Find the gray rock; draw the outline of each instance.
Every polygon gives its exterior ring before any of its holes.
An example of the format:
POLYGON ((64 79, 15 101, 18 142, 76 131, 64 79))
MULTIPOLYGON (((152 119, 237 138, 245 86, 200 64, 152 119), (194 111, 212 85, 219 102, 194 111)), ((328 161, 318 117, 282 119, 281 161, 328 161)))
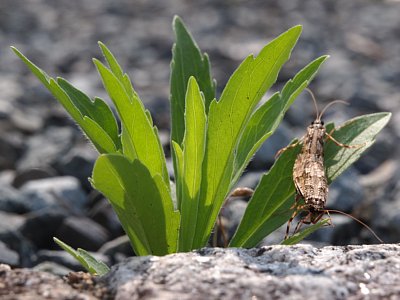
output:
POLYGON ((55 177, 57 175, 55 170, 49 167, 44 167, 40 168, 36 168, 28 169, 17 171, 12 183, 14 187, 19 188, 23 185, 29 181, 34 180, 42 179, 51 177, 55 177))
POLYGON ((400 275, 400 244, 382 244, 374 245, 315 248, 309 245, 285 246, 272 246, 255 249, 237 249, 205 248, 188 253, 173 254, 162 257, 151 256, 130 258, 119 264, 112 267, 111 271, 103 277, 94 277, 87 274, 77 273, 69 274, 64 282, 58 277, 51 274, 24 269, 13 270, 5 265, 0 265, 0 276, 1 280, 0 295, 5 299, 14 299, 7 295, 16 295, 21 299, 40 299, 44 297, 63 300, 72 299, 114 299, 119 300, 144 299, 260 299, 398 299, 400 295, 400 287, 397 282, 400 275), (76 288, 71 289, 70 284, 76 288))
POLYGON ((340 210, 348 213, 352 211, 355 207, 359 206, 361 202, 365 199, 364 195, 363 188, 359 182, 358 172, 353 168, 347 170, 330 185, 329 190, 329 197, 327 203, 327 207, 330 208, 340 210))
POLYGON ((124 233, 120 222, 117 216, 108 200, 104 198, 100 198, 94 206, 90 210, 87 215, 89 217, 96 222, 108 230, 113 237, 117 237, 124 233))
POLYGON ((73 148, 68 154, 64 156, 56 166, 59 171, 64 175, 69 175, 78 178, 82 185, 85 189, 89 190, 91 186, 88 179, 91 175, 95 161, 99 155, 98 152, 85 141, 85 143, 73 148))
POLYGON ((245 210, 247 206, 247 202, 241 199, 237 199, 233 198, 229 200, 228 200, 221 210, 221 214, 223 217, 223 221, 224 219, 223 225, 228 236, 229 241, 230 240, 235 232, 244 214, 245 210))
POLYGON ((28 198, 20 192, 12 187, 4 185, 0 185, 0 210, 3 211, 21 214, 29 211, 29 207, 28 198))
POLYGON ((284 246, 272 246, 259 249, 230 249, 206 248, 194 252, 177 254, 161 257, 148 256, 131 258, 115 266, 101 281, 110 289, 116 300, 139 299, 305 299, 395 299, 400 297, 400 287, 397 283, 400 275, 400 244, 394 245, 378 245, 314 248, 310 245, 284 246))
POLYGON ((54 166, 63 156, 67 154, 73 144, 75 137, 74 129, 70 127, 57 127, 53 126, 46 129, 42 135, 35 135, 28 139, 25 152, 22 158, 18 162, 17 169, 20 170, 46 166, 54 166))
POLYGON ((108 241, 109 236, 109 232, 103 227, 97 223, 88 218, 82 217, 76 217, 72 216, 66 218, 63 223, 57 232, 56 236, 61 238, 64 242, 71 246, 75 248, 79 247, 89 251, 95 251, 99 249, 102 245, 108 241))
POLYGON ((35 265, 32 269, 32 270, 41 272, 45 272, 60 276, 64 276, 71 272, 72 272, 72 270, 64 266, 53 262, 46 261, 35 265))
POLYGON ((20 229, 21 234, 27 239, 33 243, 37 248, 46 248, 46 249, 54 247, 54 242, 52 238, 55 236, 67 215, 65 211, 60 209, 57 209, 53 207, 49 207, 44 209, 30 213, 27 217, 20 229))
POLYGON ((1 282, 0 289, 0 295, 1 299, 6 300, 24 299, 28 300, 32 299, 56 299, 61 300, 74 299, 85 300, 106 299, 106 296, 100 286, 96 296, 93 292, 93 281, 90 276, 77 280, 79 273, 74 279, 73 281, 72 276, 69 280, 70 284, 66 283, 63 279, 56 275, 45 272, 34 271, 27 269, 20 269, 12 270, 9 265, 2 264, 0 267, 0 278, 1 282), (87 289, 82 289, 84 285, 87 289), (76 283, 75 287, 71 286, 76 283), (81 286, 77 284, 81 282, 81 286))
POLYGON ((14 267, 19 266, 19 257, 18 253, 8 248, 4 243, 0 241, 0 264, 7 264, 14 267))
POLYGON ((85 271, 85 270, 81 264, 67 252, 63 250, 39 250, 37 253, 37 258, 35 262, 36 266, 41 264, 48 263, 54 263, 74 271, 85 271))
POLYGON ((75 177, 69 176, 64 176, 62 177, 55 177, 30 181, 23 185, 20 190, 22 191, 23 195, 29 199, 30 209, 33 211, 48 207, 61 207, 64 209, 74 212, 79 213, 86 203, 86 195, 82 189, 79 181, 75 177))
POLYGON ((36 110, 32 109, 28 109, 24 106, 23 110, 19 109, 14 110, 12 116, 11 114, 11 119, 12 123, 19 131, 31 134, 38 131, 42 129, 43 125, 43 119, 41 115, 35 114, 36 110))
POLYGON ((0 211, 0 239, 7 247, 19 254, 19 266, 27 267, 30 266, 34 255, 35 248, 30 241, 23 236, 20 231, 26 221, 26 217, 10 213, 7 213, 0 211))
POLYGON ((255 189, 259 182, 262 176, 265 172, 256 172, 252 171, 254 172, 248 172, 243 175, 239 180, 237 184, 237 187, 245 187, 253 189, 255 189))
POLYGON ((129 237, 126 235, 124 235, 119 237, 104 244, 97 252, 101 254, 103 254, 111 258, 114 262, 118 261, 122 257, 127 257, 132 256, 134 255, 132 247, 130 243, 129 237))
POLYGON ((6 185, 11 186, 15 177, 16 173, 14 170, 9 169, 0 172, 0 185, 6 185))
POLYGON ((26 217, 15 214, 9 213, 3 212, 5 211, 0 211, 0 241, 2 241, 9 245, 11 244, 15 244, 19 242, 19 240, 20 239, 16 238, 16 235, 19 231, 21 226, 24 224, 26 217))
POLYGON ((14 169, 18 159, 21 154, 21 145, 18 144, 18 140, 14 137, 12 137, 10 133, 1 133, 0 140, 0 170, 9 169, 14 169))
POLYGON ((251 162, 252 167, 257 168, 266 169, 267 167, 272 165, 275 160, 275 155, 281 148, 285 147, 289 144, 291 140, 297 136, 293 136, 293 131, 287 126, 285 122, 282 122, 278 128, 271 137, 270 136, 257 152, 254 156, 251 162))

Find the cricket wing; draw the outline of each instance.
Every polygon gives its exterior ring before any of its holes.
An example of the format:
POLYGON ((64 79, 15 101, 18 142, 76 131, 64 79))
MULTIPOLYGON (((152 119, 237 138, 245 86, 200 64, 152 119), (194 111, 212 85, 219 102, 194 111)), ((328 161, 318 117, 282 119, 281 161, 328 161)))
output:
POLYGON ((304 200, 305 196, 305 188, 304 190, 305 182, 305 165, 304 167, 305 155, 301 153, 297 156, 297 157, 294 164, 293 171, 293 179, 297 194, 301 196, 304 200))
POLYGON ((308 160, 304 165, 304 193, 303 193, 306 204, 310 204, 316 209, 324 209, 327 200, 328 188, 327 179, 325 174, 325 170, 323 162, 323 158, 317 159, 314 158, 313 160, 308 160))

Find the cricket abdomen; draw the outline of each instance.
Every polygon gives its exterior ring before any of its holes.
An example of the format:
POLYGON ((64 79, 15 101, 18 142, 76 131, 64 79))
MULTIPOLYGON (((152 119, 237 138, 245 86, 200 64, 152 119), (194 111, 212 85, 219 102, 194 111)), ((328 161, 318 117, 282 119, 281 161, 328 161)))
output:
POLYGON ((319 211, 324 210, 328 193, 328 188, 323 161, 323 156, 307 153, 300 153, 297 158, 294 165, 294 182, 297 192, 303 199, 307 208, 319 211))

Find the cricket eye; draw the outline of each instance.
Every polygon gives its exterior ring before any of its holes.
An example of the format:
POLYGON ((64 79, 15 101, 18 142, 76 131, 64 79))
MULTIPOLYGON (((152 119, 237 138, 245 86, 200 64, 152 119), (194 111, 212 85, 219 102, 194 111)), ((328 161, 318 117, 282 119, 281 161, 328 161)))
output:
POLYGON ((312 126, 314 123, 314 121, 312 121, 311 124, 312 126))
POLYGON ((321 121, 321 125, 324 125, 324 121, 321 121))

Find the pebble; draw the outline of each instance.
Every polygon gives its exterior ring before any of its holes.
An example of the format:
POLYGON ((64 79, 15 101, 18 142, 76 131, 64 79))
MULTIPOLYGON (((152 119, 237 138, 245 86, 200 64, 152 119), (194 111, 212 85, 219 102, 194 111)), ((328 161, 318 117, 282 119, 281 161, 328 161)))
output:
POLYGON ((30 199, 26 197, 19 191, 11 186, 4 185, 0 185, 0 211, 2 211, 14 213, 21 214, 25 213, 29 211, 29 203, 30 199))
POLYGON ((88 146, 88 142, 84 140, 82 144, 78 144, 77 147, 72 148, 66 155, 61 158, 56 167, 59 172, 65 175, 73 176, 79 179, 81 184, 86 190, 90 190, 91 188, 88 178, 91 177, 92 172, 95 161, 99 155, 93 147, 88 146))
POLYGON ((18 253, 8 248, 7 245, 0 241, 0 263, 7 264, 13 267, 16 267, 20 265, 20 262, 18 253))
POLYGON ((329 190, 329 194, 327 204, 327 208, 330 208, 340 210, 349 213, 355 208, 360 205, 365 198, 362 185, 361 185, 357 170, 353 167, 351 167, 342 174, 330 185, 329 190))
POLYGON ((102 198, 89 210, 87 215, 93 220, 108 230, 113 237, 120 236, 123 232, 121 224, 116 214, 113 210, 108 200, 104 198, 102 198))
POLYGON ((101 247, 97 252, 111 258, 114 263, 121 260, 122 257, 126 258, 127 257, 134 256, 134 255, 130 242, 129 237, 126 235, 122 235, 108 242, 101 246, 101 247))
POLYGON ((15 188, 19 188, 29 181, 34 180, 42 179, 51 177, 55 177, 57 174, 55 170, 50 167, 42 167, 40 168, 25 169, 23 170, 17 171, 14 178, 13 179, 12 184, 15 188))
POLYGON ((51 273, 55 275, 57 275, 61 277, 66 275, 73 271, 72 270, 60 264, 53 262, 49 261, 45 261, 43 262, 38 264, 33 267, 32 270, 42 272, 46 272, 51 273))
POLYGON ((29 214, 20 229, 21 234, 27 239, 35 245, 38 249, 45 248, 53 248, 54 244, 52 237, 56 235, 64 220, 67 216, 67 214, 62 208, 52 207, 48 207, 35 211, 29 214))
POLYGON ((75 138, 75 130, 70 127, 49 127, 40 135, 34 135, 27 140, 25 152, 18 162, 17 167, 18 170, 29 169, 34 167, 53 166, 65 155, 68 153, 75 138))
POLYGON ((79 181, 75 177, 69 176, 64 176, 60 177, 55 177, 33 180, 26 182, 20 189, 24 196, 30 199, 29 203, 31 211, 39 210, 48 207, 59 207, 69 211, 79 213, 84 207, 87 202, 87 198, 86 195, 82 189, 79 181))

